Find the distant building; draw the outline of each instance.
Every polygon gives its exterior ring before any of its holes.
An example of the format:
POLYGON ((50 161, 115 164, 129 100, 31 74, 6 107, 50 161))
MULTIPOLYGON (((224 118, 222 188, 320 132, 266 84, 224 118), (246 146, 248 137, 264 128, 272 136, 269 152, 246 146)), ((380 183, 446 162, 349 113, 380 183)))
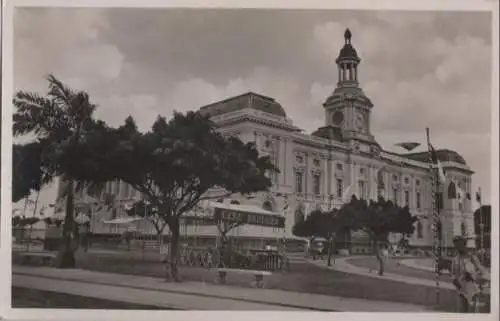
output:
MULTIPOLYGON (((233 235, 242 239, 255 240, 254 246, 283 235, 291 240, 296 239, 292 234, 292 226, 302 216, 306 216, 314 209, 338 208, 344 203, 346 190, 349 185, 357 196, 366 199, 374 199, 379 195, 403 205, 408 205, 412 213, 419 217, 414 234, 409 239, 410 247, 431 248, 433 243, 431 212, 431 184, 429 170, 429 156, 427 152, 398 154, 385 151, 377 142, 370 128, 371 114, 374 106, 369 98, 365 95, 358 82, 358 70, 361 60, 351 42, 351 32, 346 30, 345 43, 336 60, 338 71, 337 86, 324 102, 325 124, 311 134, 304 134, 287 116, 284 108, 275 99, 250 92, 199 108, 200 112, 210 116, 224 135, 234 135, 246 142, 255 142, 262 155, 269 155, 281 172, 272 176, 273 186, 269 193, 261 193, 250 199, 232 199, 244 204, 257 205, 269 211, 283 213, 287 219, 285 231, 266 227, 242 226, 234 231, 233 235)), ((441 187, 438 198, 441 207, 443 247, 451 246, 453 236, 460 234, 474 236, 473 213, 471 207, 471 177, 473 172, 462 157, 455 151, 440 149, 437 154, 446 174, 446 181, 441 187), (458 197, 458 191, 465 193, 465 197, 458 197)), ((127 202, 137 194, 125 184, 115 183, 107 185, 107 192, 116 198, 108 201, 114 204, 127 202)), ((214 239, 216 232, 215 226, 187 226, 184 230, 184 235, 206 240, 214 239)), ((365 236, 356 233, 351 236, 350 246, 352 252, 366 251, 369 245, 365 236)), ((391 242, 397 242, 400 236, 392 235, 391 242)), ((470 245, 475 246, 472 239, 470 245)))

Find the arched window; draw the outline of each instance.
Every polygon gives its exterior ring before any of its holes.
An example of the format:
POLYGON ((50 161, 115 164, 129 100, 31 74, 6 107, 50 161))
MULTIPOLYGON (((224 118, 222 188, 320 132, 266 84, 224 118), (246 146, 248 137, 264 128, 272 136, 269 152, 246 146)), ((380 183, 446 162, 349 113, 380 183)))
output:
POLYGON ((271 202, 269 201, 265 201, 262 206, 262 210, 263 208, 264 210, 272 212, 273 211, 273 207, 271 202))
POLYGON ((420 220, 419 222, 418 220, 417 225, 417 237, 418 239, 422 239, 423 237, 423 226, 420 220))
POLYGON ((451 199, 455 199, 457 197, 456 194, 456 187, 454 182, 452 182, 449 184, 448 191, 448 198, 451 199))
POLYGON ((467 228, 465 222, 462 222, 461 225, 461 235, 464 236, 467 234, 467 228))

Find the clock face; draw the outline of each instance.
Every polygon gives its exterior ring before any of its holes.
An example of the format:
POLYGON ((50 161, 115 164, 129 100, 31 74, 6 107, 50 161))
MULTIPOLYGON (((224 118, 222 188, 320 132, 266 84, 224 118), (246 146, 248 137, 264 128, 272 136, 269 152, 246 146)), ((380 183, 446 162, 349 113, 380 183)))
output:
POLYGON ((342 124, 344 120, 344 116, 342 112, 341 111, 337 111, 333 114, 332 118, 333 124, 337 126, 338 126, 342 124))

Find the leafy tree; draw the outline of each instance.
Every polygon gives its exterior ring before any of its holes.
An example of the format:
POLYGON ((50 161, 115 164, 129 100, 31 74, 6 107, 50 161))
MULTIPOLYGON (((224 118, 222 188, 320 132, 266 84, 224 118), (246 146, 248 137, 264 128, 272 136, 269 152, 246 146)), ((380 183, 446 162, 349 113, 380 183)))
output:
MULTIPOLYGON (((16 137, 29 134, 34 135, 34 144, 39 144, 37 153, 33 152, 29 158, 25 161, 31 164, 39 164, 39 169, 43 174, 41 184, 50 182, 56 177, 60 177, 67 182, 65 195, 66 207, 66 212, 63 229, 63 239, 58 264, 59 268, 70 268, 75 266, 74 252, 73 245, 79 231, 74 221, 74 195, 75 189, 83 188, 83 182, 93 182, 93 177, 80 175, 86 158, 84 153, 88 149, 80 149, 81 145, 97 131, 104 131, 105 127, 104 123, 94 121, 92 115, 96 107, 90 102, 88 93, 81 91, 75 91, 69 88, 51 74, 48 78, 49 88, 46 96, 19 90, 15 95, 13 101, 16 110, 13 116, 13 132, 16 137), (83 179, 80 183, 75 179, 75 175, 83 179)), ((30 185, 22 182, 19 189, 21 193, 16 192, 16 197, 23 194, 30 185)), ((40 184, 34 184, 35 188, 41 188, 40 184)), ((22 181, 32 181, 32 179, 23 179, 22 181)))
POLYGON ((417 217, 412 215, 407 207, 401 207, 391 201, 386 201, 381 197, 376 201, 371 200, 368 202, 353 196, 350 202, 344 205, 340 210, 340 215, 344 225, 352 230, 362 230, 368 235, 373 245, 375 254, 379 264, 379 275, 383 275, 384 269, 384 262, 381 255, 380 249, 380 245, 388 242, 389 233, 399 233, 407 235, 411 235, 415 229, 414 224, 418 219, 417 217))
POLYGON ((266 177, 266 172, 278 170, 271 164, 269 157, 260 157, 253 143, 244 143, 236 137, 223 138, 209 119, 196 112, 188 112, 187 114, 175 113, 169 121, 159 116, 148 133, 139 132, 133 119, 129 116, 123 125, 114 131, 114 147, 102 154, 107 160, 105 165, 99 167, 100 173, 84 174, 88 177, 112 175, 116 179, 120 179, 142 194, 147 202, 158 209, 157 213, 168 226, 171 232, 170 255, 167 265, 167 278, 172 277, 175 281, 179 280, 177 264, 180 234, 180 219, 182 215, 191 210, 202 200, 224 198, 235 193, 248 194, 268 189, 271 185, 270 179, 266 177))
POLYGON ((13 153, 12 157, 13 161, 12 174, 12 202, 15 203, 28 196, 35 191, 39 191, 44 183, 50 181, 50 176, 44 174, 41 161, 42 151, 42 145, 38 142, 33 142, 23 145, 13 144, 13 153))
POLYGON ((309 238, 311 243, 316 238, 320 237, 326 239, 328 246, 328 258, 327 262, 328 266, 331 266, 332 247, 332 243, 337 233, 342 227, 341 223, 338 216, 338 210, 334 209, 329 212, 323 212, 319 210, 314 211, 305 219, 299 219, 294 226, 292 232, 296 236, 309 238))

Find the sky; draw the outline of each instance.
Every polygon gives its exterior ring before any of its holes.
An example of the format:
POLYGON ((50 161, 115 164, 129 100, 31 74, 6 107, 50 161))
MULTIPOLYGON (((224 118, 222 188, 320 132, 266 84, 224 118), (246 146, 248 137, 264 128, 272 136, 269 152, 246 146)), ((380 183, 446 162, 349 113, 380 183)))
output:
MULTIPOLYGON (((47 93, 46 77, 50 72, 75 89, 86 90, 98 107, 95 115, 113 125, 120 125, 128 115, 132 115, 142 130, 147 130, 159 114, 169 117, 174 110, 181 111, 193 110, 212 102, 250 91, 275 98, 295 124, 309 133, 324 124, 323 102, 334 89, 337 81, 337 71, 334 61, 344 42, 343 35, 346 28, 352 30, 352 42, 362 60, 358 72, 361 87, 374 104, 371 116, 371 129, 377 140, 387 151, 404 152, 393 145, 399 142, 412 141, 423 143, 417 151, 425 150, 425 128, 430 127, 432 141, 436 148, 447 148, 459 152, 475 172, 473 179, 473 192, 481 185, 485 204, 490 201, 491 72, 492 68, 491 15, 485 12, 347 11, 336 10, 190 9, 17 8, 14 17, 14 89, 47 93)), ((46 204, 54 202, 56 190, 52 185, 41 193, 40 202, 46 204)))

